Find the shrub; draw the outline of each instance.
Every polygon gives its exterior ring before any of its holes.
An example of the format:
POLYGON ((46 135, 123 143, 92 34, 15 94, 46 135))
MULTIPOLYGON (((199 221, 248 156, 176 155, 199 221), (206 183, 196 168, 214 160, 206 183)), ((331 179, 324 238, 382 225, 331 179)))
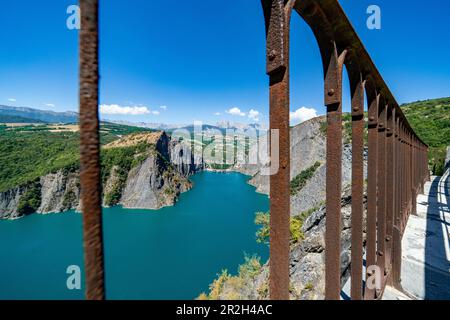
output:
POLYGON ((39 181, 36 181, 28 184, 27 189, 24 195, 20 198, 17 209, 18 213, 25 215, 33 213, 37 211, 41 203, 41 185, 39 181))
POLYGON ((291 195, 296 195, 306 184, 313 176, 316 171, 320 166, 321 164, 320 162, 316 162, 314 165, 307 169, 303 171, 299 174, 291 181, 290 185, 291 195))

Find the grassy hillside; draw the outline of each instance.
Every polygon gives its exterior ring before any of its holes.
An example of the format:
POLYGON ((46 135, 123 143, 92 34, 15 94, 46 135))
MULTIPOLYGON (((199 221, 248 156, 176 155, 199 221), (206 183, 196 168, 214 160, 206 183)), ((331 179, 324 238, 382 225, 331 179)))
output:
POLYGON ((434 174, 439 175, 443 174, 446 147, 450 145, 450 98, 440 98, 442 99, 437 99, 422 101, 406 104, 401 106, 408 120, 413 128, 422 139, 426 143, 430 146, 430 152, 429 156, 430 160, 430 165, 434 174))
MULTIPOLYGON (((34 125, 14 126, 0 125, 0 192, 33 181, 41 176, 58 170, 64 168, 79 167, 79 134, 76 127, 58 125, 54 126, 45 124, 43 125, 34 125)), ((106 123, 101 124, 101 143, 106 144, 128 134, 150 130, 135 127, 106 123)))

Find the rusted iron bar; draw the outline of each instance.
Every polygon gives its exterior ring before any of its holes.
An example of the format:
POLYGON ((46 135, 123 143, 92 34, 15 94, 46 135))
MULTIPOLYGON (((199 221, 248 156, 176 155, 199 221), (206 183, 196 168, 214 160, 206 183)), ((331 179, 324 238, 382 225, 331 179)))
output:
POLYGON ((402 253, 401 244, 401 232, 400 228, 401 200, 400 183, 402 162, 401 164, 399 129, 399 123, 400 119, 394 114, 394 121, 395 131, 393 143, 394 143, 394 168, 395 166, 394 175, 394 209, 393 218, 392 241, 392 270, 390 278, 390 284, 395 288, 401 290, 401 281, 400 277, 401 273, 401 257, 402 253))
POLYGON ((378 124, 378 175, 377 180, 378 184, 377 203, 377 264, 381 271, 382 276, 385 274, 385 258, 386 218, 386 134, 387 112, 387 105, 385 105, 384 102, 380 105, 378 124))
POLYGON ((387 111, 386 144, 386 227, 385 248, 386 253, 385 268, 389 274, 391 264, 392 250, 393 225, 395 192, 394 186, 395 176, 395 156, 394 143, 395 121, 395 109, 389 106, 387 111))
POLYGON ((364 91, 365 83, 362 79, 361 73, 358 80, 350 77, 350 83, 352 94, 352 186, 352 205, 351 228, 352 239, 351 252, 351 298, 354 300, 361 300, 363 296, 362 288, 363 288, 362 276, 363 264, 363 199, 364 177, 364 91))
MULTIPOLYGON (((366 278, 366 284, 372 275, 369 271, 369 267, 375 265, 377 261, 376 251, 377 246, 376 241, 377 209, 377 196, 378 150, 378 141, 377 137, 378 133, 378 112, 380 100, 380 97, 372 83, 368 80, 369 88, 367 92, 368 106, 368 186, 367 195, 368 199, 367 210, 367 224, 366 259, 366 265, 367 269, 366 278)), ((367 286, 365 287, 364 299, 370 300, 375 298, 375 291, 367 286)))
POLYGON ((270 269, 270 279, 269 292, 272 300, 289 300, 289 257, 290 249, 289 245, 290 239, 290 153, 289 86, 289 26, 292 9, 292 2, 286 2, 282 0, 261 0, 265 16, 267 41, 267 73, 270 78, 270 130, 279 130, 279 159, 271 159, 272 165, 275 160, 279 162, 278 171, 270 176, 270 269))
POLYGON ((79 73, 80 129, 80 167, 81 199, 83 219, 83 233, 86 287, 86 299, 91 300, 101 300, 105 298, 104 270, 103 241, 100 168, 99 153, 99 130, 98 107, 98 83, 99 79, 98 68, 98 0, 80 0, 81 28, 79 35, 79 45, 80 49, 79 58, 79 73))
POLYGON ((326 158, 327 163, 326 186, 326 214, 325 259, 326 263, 325 270, 326 285, 325 292, 325 296, 327 300, 339 300, 341 288, 340 280, 341 272, 340 260, 341 244, 341 198, 342 164, 342 73, 347 51, 338 54, 337 47, 333 45, 329 61, 328 66, 324 65, 325 73, 325 104, 327 107, 327 151, 326 158))

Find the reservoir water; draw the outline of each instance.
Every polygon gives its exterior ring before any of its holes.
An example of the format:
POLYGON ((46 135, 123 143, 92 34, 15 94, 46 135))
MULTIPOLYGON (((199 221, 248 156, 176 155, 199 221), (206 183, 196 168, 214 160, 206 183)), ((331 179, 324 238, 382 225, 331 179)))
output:
MULTIPOLYGON (((193 189, 181 195, 177 205, 156 210, 130 210, 117 207, 104 209, 105 270, 107 299, 194 299, 201 293, 207 291, 209 285, 224 268, 236 275, 238 266, 243 263, 245 255, 258 254, 264 263, 268 257, 268 246, 256 243, 255 235, 258 227, 254 224, 255 212, 269 210, 269 201, 267 196, 256 193, 254 188, 246 183, 248 177, 237 173, 220 173, 202 172, 192 177, 193 189)), ((81 214, 74 212, 60 214, 40 215, 36 214, 14 221, 0 221, 0 299, 84 299, 84 277, 81 290, 68 290, 66 283, 69 276, 66 272, 68 266, 75 265, 80 267, 83 273, 82 228, 81 214)))

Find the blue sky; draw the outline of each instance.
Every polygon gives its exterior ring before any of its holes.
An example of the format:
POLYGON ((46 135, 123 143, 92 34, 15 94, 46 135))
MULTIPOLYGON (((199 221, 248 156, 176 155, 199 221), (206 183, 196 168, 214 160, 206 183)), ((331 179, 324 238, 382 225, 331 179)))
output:
MULTIPOLYGON (((103 110, 120 111, 120 115, 107 114, 102 117, 139 122, 190 123, 195 120, 213 123, 220 120, 243 122, 268 121, 268 79, 265 73, 265 40, 263 16, 259 0, 233 0, 221 1, 199 0, 182 1, 152 0, 102 0, 101 5, 101 41, 100 45, 101 93, 101 104, 106 105, 103 110)), ((450 95, 450 28, 448 24, 450 2, 446 0, 415 1, 403 0, 340 0, 342 5, 387 83, 400 103, 450 95), (382 14, 382 30, 368 30, 366 8, 372 4, 380 6, 382 14)), ((0 38, 2 42, 0 53, 0 104, 33 107, 58 111, 77 110, 78 32, 66 28, 67 7, 78 2, 69 0, 54 0, 34 1, 5 1, 0 12, 0 38)), ((305 106, 323 115, 323 74, 316 42, 308 26, 295 14, 292 22, 291 47, 291 112, 305 106)), ((344 110, 349 110, 348 82, 344 86, 344 110)))

